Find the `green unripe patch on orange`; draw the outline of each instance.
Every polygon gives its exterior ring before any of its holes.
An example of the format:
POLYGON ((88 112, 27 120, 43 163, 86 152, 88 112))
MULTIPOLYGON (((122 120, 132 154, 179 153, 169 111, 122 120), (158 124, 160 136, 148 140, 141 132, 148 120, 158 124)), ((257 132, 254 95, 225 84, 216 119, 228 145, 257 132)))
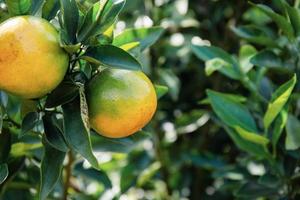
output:
POLYGON ((91 80, 87 87, 87 95, 90 123, 92 128, 96 130, 100 134, 108 137, 115 138, 126 137, 136 132, 146 125, 150 121, 154 114, 157 106, 156 94, 153 85, 146 75, 142 72, 116 69, 106 69, 91 80))

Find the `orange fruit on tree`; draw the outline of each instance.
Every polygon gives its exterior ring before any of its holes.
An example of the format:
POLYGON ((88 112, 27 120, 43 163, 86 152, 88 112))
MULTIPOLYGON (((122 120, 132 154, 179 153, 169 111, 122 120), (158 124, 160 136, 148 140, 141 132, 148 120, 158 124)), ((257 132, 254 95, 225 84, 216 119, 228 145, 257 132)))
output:
POLYGON ((107 68, 94 77, 89 83, 87 87, 87 100, 89 112, 90 125, 95 131, 104 136, 112 138, 119 138, 128 136, 136 132, 145 126, 150 121, 154 114, 157 106, 157 100, 155 90, 153 85, 146 75, 140 71, 135 71, 116 69, 109 69, 107 68))
POLYGON ((20 97, 28 99, 41 97, 45 95, 55 88, 63 79, 69 64, 69 55, 59 46, 59 35, 55 27, 45 20, 37 17, 29 16, 18 16, 7 20, 0 24, 0 89, 20 97))

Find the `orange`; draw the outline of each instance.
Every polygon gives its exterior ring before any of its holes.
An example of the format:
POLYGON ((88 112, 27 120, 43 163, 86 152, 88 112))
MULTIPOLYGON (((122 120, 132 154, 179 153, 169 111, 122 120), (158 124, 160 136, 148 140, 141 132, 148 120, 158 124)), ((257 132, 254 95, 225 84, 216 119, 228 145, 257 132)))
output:
POLYGON ((105 69, 90 81, 87 87, 87 100, 89 112, 90 125, 95 131, 104 136, 112 138, 119 138, 128 136, 138 131, 146 125, 150 121, 154 114, 157 106, 157 100, 155 90, 152 83, 144 73, 139 71, 134 71, 115 69, 105 69))
POLYGON ((55 28, 47 21, 43 19, 31 16, 19 16, 7 20, 0 24, 0 89, 15 95, 26 99, 37 98, 44 96, 56 87, 62 80, 68 68, 69 58, 66 52, 59 46, 59 35, 55 28))

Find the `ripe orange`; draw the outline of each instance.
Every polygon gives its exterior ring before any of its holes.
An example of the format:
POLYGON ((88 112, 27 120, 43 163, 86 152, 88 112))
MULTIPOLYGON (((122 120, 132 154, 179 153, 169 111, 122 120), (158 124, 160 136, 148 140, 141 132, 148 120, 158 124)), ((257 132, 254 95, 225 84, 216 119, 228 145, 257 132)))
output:
POLYGON ((119 138, 128 136, 136 132, 146 125, 150 121, 154 114, 157 106, 157 100, 155 90, 151 82, 145 74, 139 71, 134 71, 115 69, 106 69, 91 80, 87 87, 87 99, 89 111, 89 115, 91 127, 97 131, 101 135, 112 138, 119 138))
POLYGON ((0 89, 26 99, 42 97, 55 88, 62 80, 68 68, 69 58, 67 54, 59 45, 59 35, 55 28, 47 21, 43 19, 31 16, 19 16, 7 20, 0 24, 0 89))

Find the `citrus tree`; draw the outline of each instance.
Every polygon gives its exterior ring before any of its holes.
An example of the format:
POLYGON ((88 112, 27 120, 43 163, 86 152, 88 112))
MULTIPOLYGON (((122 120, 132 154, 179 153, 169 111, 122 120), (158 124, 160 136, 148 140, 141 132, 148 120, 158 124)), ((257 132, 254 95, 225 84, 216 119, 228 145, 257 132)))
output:
POLYGON ((112 187, 112 183, 99 164, 97 152, 109 151, 128 152, 141 141, 148 137, 148 133, 140 130, 150 121, 156 109, 157 99, 167 92, 167 88, 159 85, 154 86, 148 78, 142 71, 142 65, 139 61, 143 51, 153 44, 163 32, 162 28, 156 27, 129 29, 114 36, 114 29, 119 14, 126 3, 125 0, 102 0, 97 2, 68 0, 62 0, 46 1, 9 0, 1 2, 0 49, 1 87, 0 154, 0 194, 2 199, 67 199, 70 192, 84 195, 85 186, 84 179, 94 179, 100 183, 98 190, 95 194, 112 187), (81 178, 82 183, 74 183, 74 177, 81 178))

